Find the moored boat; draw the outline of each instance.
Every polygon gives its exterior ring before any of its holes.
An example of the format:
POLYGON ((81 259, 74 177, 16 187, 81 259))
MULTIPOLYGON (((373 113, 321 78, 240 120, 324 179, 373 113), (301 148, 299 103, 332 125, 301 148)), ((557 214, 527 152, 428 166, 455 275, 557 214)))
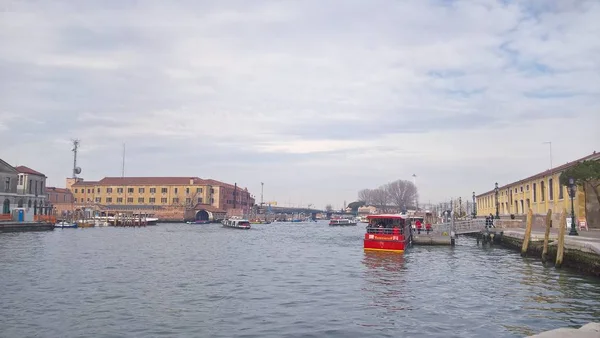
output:
POLYGON ((357 222, 353 220, 342 218, 338 219, 331 219, 329 223, 330 226, 356 226, 357 224, 357 222))
POLYGON ((77 223, 72 223, 64 221, 60 221, 62 222, 58 222, 53 226, 56 228, 77 228, 77 223))
POLYGON ((233 219, 226 219, 222 221, 223 226, 225 227, 241 229, 250 229, 251 227, 250 223, 248 220, 244 219, 235 219, 231 218, 233 219))
POLYGON ((385 214, 381 215, 368 215, 369 224, 366 229, 367 230, 364 239, 364 251, 385 251, 390 252, 403 253, 406 247, 410 244, 411 238, 411 231, 405 215, 397 214, 385 214))

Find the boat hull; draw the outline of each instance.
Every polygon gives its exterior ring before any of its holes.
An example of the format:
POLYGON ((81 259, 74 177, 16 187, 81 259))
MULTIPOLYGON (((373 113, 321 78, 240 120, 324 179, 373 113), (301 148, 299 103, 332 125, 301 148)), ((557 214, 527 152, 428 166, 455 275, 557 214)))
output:
POLYGON ((364 243, 364 251, 378 251, 399 253, 403 253, 406 247, 406 239, 403 235, 393 234, 365 234, 364 243))

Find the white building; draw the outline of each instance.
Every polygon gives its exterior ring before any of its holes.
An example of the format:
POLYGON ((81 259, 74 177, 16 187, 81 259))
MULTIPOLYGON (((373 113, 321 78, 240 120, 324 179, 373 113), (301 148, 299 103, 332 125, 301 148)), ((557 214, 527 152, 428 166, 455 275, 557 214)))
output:
POLYGON ((48 203, 45 188, 46 190, 46 181, 47 177, 43 174, 25 166, 19 166, 15 168, 18 173, 17 186, 17 191, 18 197, 17 203, 18 207, 26 207, 33 210, 33 215, 48 214, 48 203))

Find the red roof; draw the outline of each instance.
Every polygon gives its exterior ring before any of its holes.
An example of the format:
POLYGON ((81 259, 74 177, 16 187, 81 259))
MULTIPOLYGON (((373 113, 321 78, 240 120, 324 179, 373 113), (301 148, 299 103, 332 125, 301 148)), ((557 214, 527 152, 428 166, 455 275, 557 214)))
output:
MULTIPOLYGON (((593 153, 584 157, 579 159, 545 171, 526 178, 512 183, 501 186, 499 186, 498 190, 501 190, 530 181, 534 179, 541 178, 558 173, 564 171, 569 168, 575 166, 577 163, 588 160, 600 160, 600 153, 596 153, 596 150, 593 153)), ((480 197, 495 192, 495 188, 491 190, 486 192, 475 196, 480 197)))
POLYGON ((46 177, 45 175, 28 167, 24 166, 18 166, 14 168, 20 173, 34 175, 45 177, 46 177))
MULTIPOLYGON (((177 185, 181 186, 186 185, 190 185, 190 180, 193 180, 193 185, 201 185, 222 186, 230 188, 234 188, 234 185, 229 184, 211 179, 202 179, 198 177, 106 177, 97 182, 85 181, 80 181, 74 184, 73 187, 88 185, 115 186, 123 185, 130 186, 138 186, 142 185, 144 186, 153 185, 157 186, 166 185, 177 185)), ((240 190, 242 189, 238 186, 240 190)))
POLYGON ((49 192, 53 192, 69 194, 71 193, 68 189, 64 188, 50 187, 46 187, 46 191, 49 192))

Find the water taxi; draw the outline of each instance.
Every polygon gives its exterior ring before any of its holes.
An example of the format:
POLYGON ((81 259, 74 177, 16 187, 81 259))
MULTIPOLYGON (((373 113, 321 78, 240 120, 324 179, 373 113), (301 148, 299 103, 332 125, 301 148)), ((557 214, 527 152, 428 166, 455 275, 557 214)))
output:
POLYGON ((366 229, 367 230, 364 239, 364 251, 385 251, 390 252, 403 253, 406 247, 410 244, 411 238, 411 231, 406 215, 396 214, 384 214, 380 215, 371 215, 367 216, 369 222, 366 229))
POLYGON ((248 220, 244 219, 226 219, 222 221, 223 226, 226 227, 242 229, 250 229, 251 227, 250 223, 248 220))
POLYGON ((331 219, 329 223, 329 226, 356 226, 357 224, 357 222, 349 219, 338 218, 340 219, 331 219))
POLYGON ((57 222, 54 226, 56 228, 77 228, 77 223, 72 223, 65 221, 59 221, 61 222, 57 222))

